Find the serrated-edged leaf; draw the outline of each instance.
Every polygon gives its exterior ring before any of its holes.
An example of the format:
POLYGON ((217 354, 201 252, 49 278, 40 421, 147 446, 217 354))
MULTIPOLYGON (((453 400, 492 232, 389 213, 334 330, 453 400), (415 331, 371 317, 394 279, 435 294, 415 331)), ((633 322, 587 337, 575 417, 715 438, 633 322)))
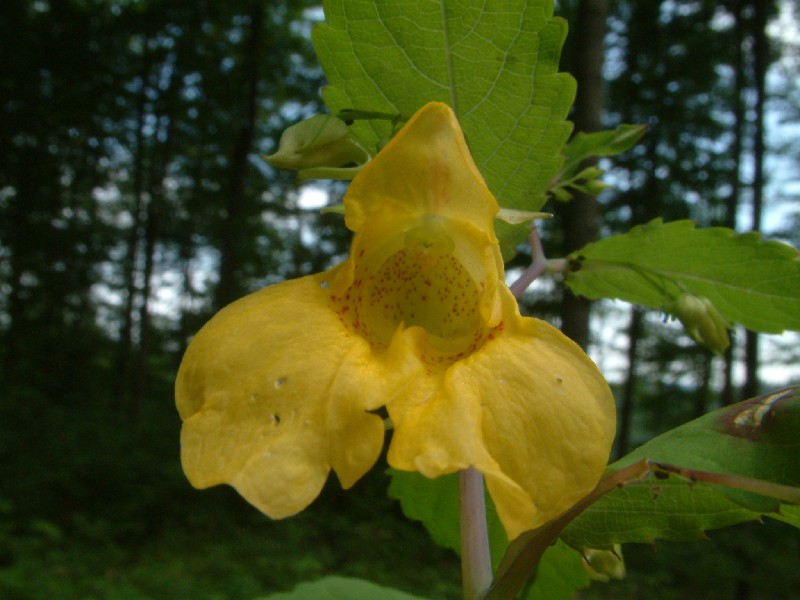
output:
POLYGON ((592 547, 597 548, 609 547, 615 543, 650 543, 657 540, 684 541, 702 539, 707 531, 759 518, 760 514, 745 509, 704 485, 689 486, 685 481, 671 480, 636 484, 613 491, 599 500, 569 524, 561 535, 561 539, 574 548, 592 547))
POLYGON ((262 598, 259 600, 424 600, 423 598, 393 589, 380 586, 364 580, 334 576, 329 576, 314 582, 301 583, 296 588, 289 592, 273 594, 262 598))
MULTIPOLYGON (((800 449, 800 387, 793 387, 720 409, 657 437, 608 468, 615 471, 644 458, 699 471, 747 477, 765 482, 766 494, 770 482, 790 486, 800 486, 800 462, 796 460, 800 449)), ((795 524, 796 507, 781 507, 780 501, 768 496, 704 483, 689 484, 685 479, 671 476, 666 480, 654 479, 614 490, 602 497, 565 528, 561 538, 574 547, 598 547, 627 542, 650 542, 657 539, 676 540, 696 539, 703 536, 705 531, 759 518, 764 514, 778 514, 783 509, 787 514, 786 522, 795 524)))
POLYGON ((800 255, 797 250, 783 243, 765 240, 756 232, 740 234, 726 228, 697 229, 691 220, 664 223, 657 219, 647 224, 635 227, 627 233, 612 236, 591 244, 572 254, 569 258, 580 267, 567 275, 566 282, 573 292, 591 299, 614 298, 659 309, 682 291, 707 297, 727 321, 741 324, 751 330, 769 333, 800 329, 800 255))
MULTIPOLYGON (((437 100, 450 104, 456 112, 477 165, 501 206, 534 211, 542 207, 549 181, 557 174, 564 160, 560 153, 572 127, 565 119, 574 99, 575 83, 569 75, 556 71, 566 31, 566 22, 553 16, 553 0, 512 0, 496 4, 467 0, 327 0, 324 4, 326 22, 313 30, 313 43, 330 85, 322 93, 333 114, 347 108, 409 117, 427 102, 437 100)), ((392 134, 392 123, 384 119, 355 122, 352 129, 373 149, 392 134)), ((500 223, 497 234, 506 249, 524 240, 528 230, 524 225, 512 226, 500 223)))
MULTIPOLYGON (((789 486, 800 486, 800 418, 800 385, 761 396, 720 409, 656 437, 616 463, 611 467, 623 467, 643 458, 691 469, 716 473, 739 475, 789 486)), ((781 502, 763 496, 719 486, 717 490, 744 507, 759 512, 777 511, 781 502)))

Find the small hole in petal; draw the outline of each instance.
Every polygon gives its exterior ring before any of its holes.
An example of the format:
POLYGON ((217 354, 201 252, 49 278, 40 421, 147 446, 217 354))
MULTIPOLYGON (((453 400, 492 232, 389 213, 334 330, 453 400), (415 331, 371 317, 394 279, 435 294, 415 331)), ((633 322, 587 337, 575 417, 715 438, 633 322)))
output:
POLYGON ((287 378, 285 377, 280 377, 275 380, 274 385, 275 388, 278 389, 284 386, 287 382, 287 378))
POLYGON ((271 415, 271 422, 275 425, 279 425, 281 421, 280 415, 276 413, 271 415))
POLYGON ((320 288, 322 289, 326 289, 329 287, 329 283, 328 281, 324 281, 320 283, 320 288))

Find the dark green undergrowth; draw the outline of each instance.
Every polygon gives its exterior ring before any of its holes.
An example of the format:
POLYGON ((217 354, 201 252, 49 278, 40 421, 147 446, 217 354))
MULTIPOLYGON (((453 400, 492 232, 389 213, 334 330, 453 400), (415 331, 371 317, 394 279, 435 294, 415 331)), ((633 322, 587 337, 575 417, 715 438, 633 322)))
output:
MULTIPOLYGON (((62 397, 58 402, 22 387, 0 389, 0 581, 0 600, 250 600, 328 575, 359 577, 435 600, 455 600, 461 597, 458 559, 452 552, 436 547, 419 524, 404 519, 397 503, 386 497, 387 478, 380 464, 351 490, 344 491, 333 476, 317 501, 296 517, 274 522, 256 511, 227 486, 200 491, 192 489, 180 471, 178 440, 180 422, 170 401, 172 380, 165 377, 162 385, 153 389, 153 399, 133 413, 100 396, 62 397)), ((628 600, 779 600, 800 598, 800 575, 795 568, 800 558, 800 540, 795 530, 770 519, 708 534, 710 539, 684 544, 627 545, 623 550, 629 573, 624 581, 595 585, 579 594, 582 600, 621 598, 628 600)))
POLYGON ((760 522, 752 522, 707 533, 706 539, 683 543, 659 541, 652 545, 625 545, 623 549, 628 574, 623 580, 594 585, 579 596, 581 600, 795 600, 800 599, 800 572, 795 568, 800 558, 800 538, 795 529, 768 518, 760 522))
POLYGON ((271 592, 290 589, 299 582, 332 574, 360 577, 432 598, 453 599, 460 597, 459 559, 451 552, 435 547, 421 526, 403 518, 398 505, 386 496, 388 480, 380 464, 349 491, 343 491, 333 475, 319 499, 297 516, 274 522, 252 507, 227 486, 195 491, 182 474, 179 459, 180 421, 170 400, 172 380, 166 377, 160 385, 153 384, 151 400, 133 411, 99 395, 52 399, 25 386, 0 386, 0 565, 0 597, 4 600, 249 600, 271 592))
POLYGON ((170 518, 144 536, 118 536, 115 523, 78 513, 64 526, 35 517, 23 521, 8 504, 4 504, 0 540, 0 598, 40 600, 135 600, 152 599, 241 600, 254 598, 269 592, 290 589, 296 583, 332 574, 357 576, 433 598, 459 598, 459 570, 457 558, 450 552, 435 548, 420 527, 403 520, 389 501, 381 502, 366 488, 381 478, 379 473, 346 497, 331 484, 319 503, 302 514, 276 523, 257 513, 227 488, 193 493, 195 498, 177 497, 183 516, 170 518))

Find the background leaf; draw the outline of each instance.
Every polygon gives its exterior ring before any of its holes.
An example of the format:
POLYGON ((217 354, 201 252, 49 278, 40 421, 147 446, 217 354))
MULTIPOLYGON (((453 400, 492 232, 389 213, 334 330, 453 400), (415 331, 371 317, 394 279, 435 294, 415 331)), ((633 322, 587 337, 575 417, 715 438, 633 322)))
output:
MULTIPOLYGON (((390 470, 391 481, 388 493, 390 497, 400 501, 403 512, 408 518, 422 522, 436 544, 450 549, 460 554, 459 498, 458 474, 452 474, 432 479, 427 478, 416 472, 390 470)), ((490 548, 494 563, 498 561, 508 544, 507 537, 489 496, 487 494, 487 522, 490 540, 490 548)))
POLYGON ((631 148, 639 141, 646 131, 646 126, 641 125, 621 124, 615 129, 590 133, 578 132, 569 142, 564 149, 566 160, 562 172, 562 178, 568 177, 576 172, 581 162, 592 157, 609 156, 621 153, 631 148))
MULTIPOLYGON (((609 467, 617 470, 645 458, 682 467, 711 472, 744 476, 784 485, 800 486, 800 462, 796 461, 800 450, 800 387, 794 387, 720 409, 657 437, 609 467)), ((625 542, 651 542, 657 539, 678 541, 702 538, 705 531, 759 518, 764 514, 785 514, 785 522, 800 525, 796 506, 784 506, 774 498, 721 486, 698 483, 690 485, 685 479, 671 476, 664 480, 655 479, 617 489, 605 495, 565 528, 561 538, 574 547, 602 547, 625 542)))
POLYGON ((627 233, 609 237, 588 245, 569 257, 579 263, 579 268, 567 274, 566 282, 573 292, 591 299, 616 298, 654 308, 662 308, 669 299, 683 291, 707 297, 728 321, 741 324, 750 330, 771 333, 800 329, 800 261, 796 250, 780 242, 764 240, 759 233, 738 234, 727 228, 696 229, 692 221, 687 220, 665 223, 657 219, 645 225, 635 227, 627 233))
MULTIPOLYGON (((468 1, 396 0, 376 3, 371 0, 329 0, 324 3, 326 22, 314 29, 313 43, 330 85, 322 93, 332 113, 351 108, 409 117, 428 101, 438 100, 450 104, 457 113, 477 165, 502 207, 537 211, 545 203, 547 186, 562 166, 561 150, 572 128, 565 119, 575 96, 575 82, 569 75, 557 72, 560 53, 566 33, 566 22, 552 16, 553 3, 515 0, 496 5, 479 5, 468 1)), ((370 120, 353 124, 354 131, 373 149, 392 134, 392 123, 387 120, 370 120)), ((499 223, 497 230, 506 254, 527 236, 528 226, 499 223)))
POLYGON ((290 592, 273 594, 259 600, 424 600, 420 597, 412 595, 392 589, 379 586, 370 582, 353 578, 330 576, 314 582, 302 583, 290 592))

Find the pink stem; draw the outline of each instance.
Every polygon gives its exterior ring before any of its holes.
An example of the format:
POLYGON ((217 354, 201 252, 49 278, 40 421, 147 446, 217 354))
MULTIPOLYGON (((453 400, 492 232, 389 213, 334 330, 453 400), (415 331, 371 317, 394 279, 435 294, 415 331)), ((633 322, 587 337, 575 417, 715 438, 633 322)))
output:
POLYGON ((462 585, 465 600, 480 600, 492 584, 492 569, 487 527, 483 477, 481 473, 472 467, 460 472, 459 477, 461 555, 462 575, 462 585))
POLYGON ((509 288, 515 297, 519 298, 530 285, 546 270, 548 265, 537 229, 536 224, 532 223, 530 236, 528 237, 532 253, 532 262, 517 280, 510 285, 509 288))

